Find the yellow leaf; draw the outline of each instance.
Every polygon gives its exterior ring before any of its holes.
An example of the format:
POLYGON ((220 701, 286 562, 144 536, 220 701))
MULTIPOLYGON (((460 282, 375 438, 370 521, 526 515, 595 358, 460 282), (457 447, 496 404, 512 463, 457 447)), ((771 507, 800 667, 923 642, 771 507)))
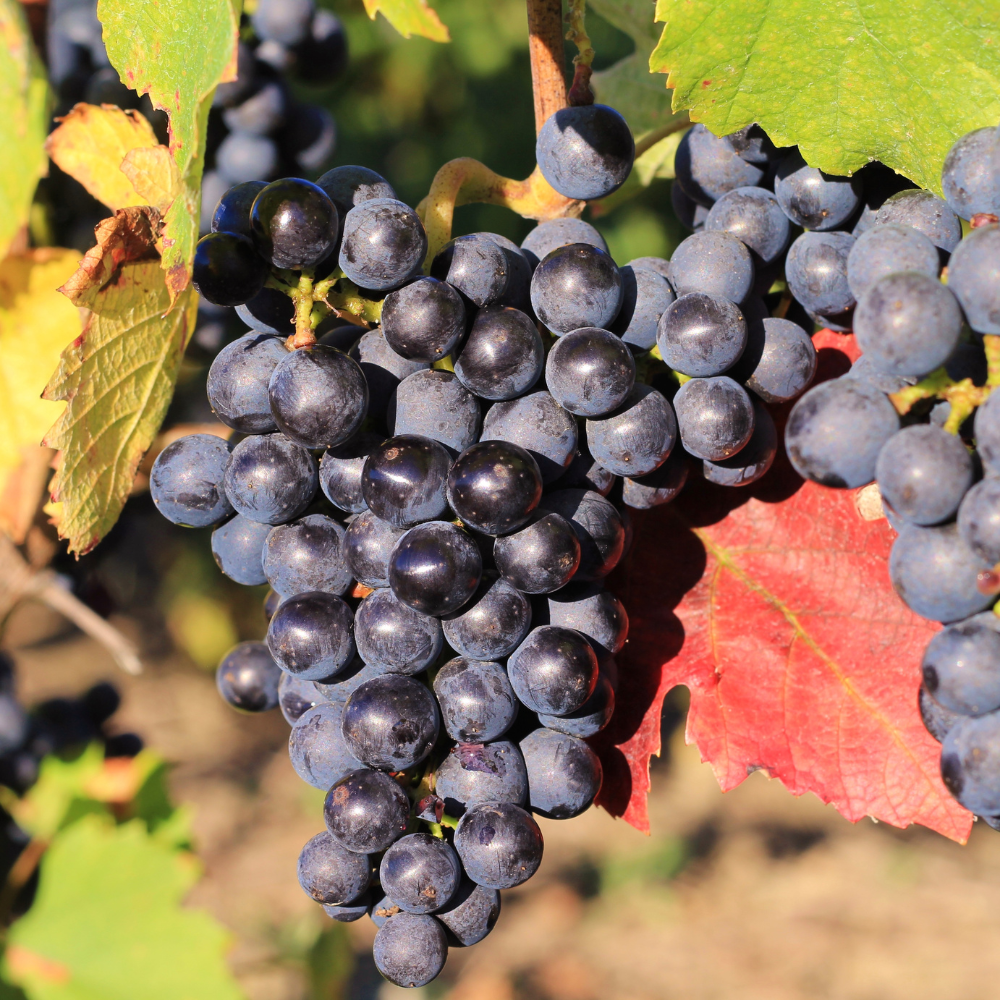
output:
MULTIPOLYGON (((123 162, 129 154, 138 149, 152 150, 159 146, 152 128, 145 117, 134 111, 124 111, 109 105, 96 106, 81 103, 76 105, 46 140, 46 150, 54 162, 64 171, 79 181, 90 194, 113 210, 126 207, 155 203, 139 192, 123 168, 123 162)), ((147 188, 154 184, 171 184, 172 175, 161 167, 154 181, 146 182, 147 188)), ((130 170, 138 176, 137 162, 130 160, 130 170)), ((160 147, 169 158, 169 153, 165 147, 160 147)))
POLYGON ((129 151, 122 162, 120 169, 127 177, 144 204, 156 207, 162 215, 166 213, 177 193, 176 167, 167 147, 160 145, 153 147, 137 147, 129 151))
POLYGON ((434 10, 428 6, 426 0, 364 0, 364 8, 373 21, 380 12, 403 37, 409 38, 413 33, 437 42, 450 42, 449 29, 442 23, 434 10))
POLYGON ((63 409, 63 404, 42 399, 41 395, 64 347, 80 335, 81 322, 78 310, 56 289, 76 270, 80 257, 77 251, 45 247, 0 262, 0 527, 18 541, 22 540, 45 482, 48 452, 39 447, 43 437, 63 409))

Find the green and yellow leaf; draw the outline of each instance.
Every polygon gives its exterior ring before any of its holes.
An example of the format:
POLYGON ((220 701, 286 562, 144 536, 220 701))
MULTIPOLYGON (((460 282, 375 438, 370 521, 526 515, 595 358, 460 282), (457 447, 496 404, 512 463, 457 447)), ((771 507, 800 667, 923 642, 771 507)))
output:
MULTIPOLYGON (((99 0, 98 11, 110 60, 127 86, 150 96, 154 106, 169 113, 171 154, 178 192, 164 212, 162 265, 172 301, 189 285, 191 263, 198 236, 201 179, 203 170, 208 116, 216 84, 235 78, 238 12, 228 0, 99 0)), ((136 162, 130 168, 134 180, 143 168, 136 162)))
POLYGON ((425 0, 364 0, 364 6, 367 13, 373 21, 379 12, 405 39, 415 34, 437 42, 450 42, 450 35, 448 29, 425 0))
POLYGON ((37 898, 28 913, 10 928, 4 962, 5 977, 20 986, 31 1000, 241 1000, 243 995, 224 962, 228 938, 226 931, 204 912, 182 906, 183 899, 200 875, 194 858, 151 835, 141 819, 116 826, 107 816, 85 815, 59 833, 43 857, 37 898))
POLYGON ((183 353, 195 326, 197 299, 191 286, 174 298, 166 285, 153 242, 159 214, 148 208, 126 208, 97 227, 98 245, 89 251, 78 270, 62 288, 72 303, 88 310, 81 335, 65 350, 45 392, 45 398, 69 403, 44 443, 58 450, 57 469, 51 485, 52 500, 59 504, 58 529, 71 551, 81 554, 91 550, 115 523, 128 496, 140 461, 155 437, 170 401, 183 353))
POLYGON ((40 446, 44 436, 64 407, 61 403, 42 399, 42 393, 64 347, 80 335, 81 323, 78 309, 56 289, 76 271, 80 257, 78 251, 46 247, 0 261, 0 527, 17 542, 23 541, 48 477, 51 450, 40 446))
POLYGON ((777 145, 798 144, 807 162, 833 174, 849 174, 875 158, 939 194, 941 165, 951 145, 966 132, 1000 121, 1000 6, 993 0, 969 0, 951 4, 933 0, 865 0, 657 0, 656 20, 666 23, 649 63, 652 71, 668 74, 666 85, 674 90, 673 105, 721 136, 757 121, 777 145))

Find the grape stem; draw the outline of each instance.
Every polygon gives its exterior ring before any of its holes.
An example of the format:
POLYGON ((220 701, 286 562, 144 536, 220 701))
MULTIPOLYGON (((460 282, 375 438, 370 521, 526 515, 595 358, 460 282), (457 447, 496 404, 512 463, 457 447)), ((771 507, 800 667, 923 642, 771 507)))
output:
POLYGON ((570 107, 594 104, 595 97, 590 85, 592 73, 592 65, 595 54, 592 44, 585 27, 586 0, 569 0, 566 18, 569 28, 566 38, 576 46, 578 53, 573 59, 574 71, 574 78, 567 96, 570 107))
POLYGON ((936 398, 949 402, 952 409, 942 429, 956 435, 963 424, 1000 383, 1000 335, 984 335, 983 341, 988 373, 985 385, 976 387, 971 377, 955 382, 943 366, 917 383, 889 396, 891 401, 901 415, 907 414, 917 402, 925 399, 936 398))

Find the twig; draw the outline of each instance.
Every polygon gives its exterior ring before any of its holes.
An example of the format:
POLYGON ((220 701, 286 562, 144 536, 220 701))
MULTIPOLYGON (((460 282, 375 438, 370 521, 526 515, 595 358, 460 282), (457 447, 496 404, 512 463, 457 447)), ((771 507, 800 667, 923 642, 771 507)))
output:
POLYGON ((644 135, 636 141, 636 159, 663 139, 677 132, 685 130, 691 126, 690 121, 686 115, 644 135))
POLYGON ((585 25, 586 0, 569 0, 566 18, 569 28, 566 38, 576 46, 578 53, 573 59, 574 71, 574 78, 568 94, 568 101, 571 106, 593 105, 595 97, 591 88, 592 65, 595 53, 585 25))
POLYGON ((532 77, 536 134, 553 113, 567 106, 567 93, 564 72, 564 44, 561 0, 527 0, 527 11, 529 34, 529 48, 532 77))

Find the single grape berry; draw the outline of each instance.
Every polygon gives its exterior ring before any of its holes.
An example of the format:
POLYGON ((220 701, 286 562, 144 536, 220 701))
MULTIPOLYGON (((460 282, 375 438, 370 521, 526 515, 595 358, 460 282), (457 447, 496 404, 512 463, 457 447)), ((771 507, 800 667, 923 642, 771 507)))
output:
POLYGON ((682 191, 690 200, 707 209, 728 192, 735 189, 757 186, 764 180, 765 172, 761 167, 740 157, 727 138, 714 136, 704 124, 698 123, 685 133, 677 149, 674 162, 676 179, 672 187, 682 191))
POLYGON ((345 529, 337 522, 324 514, 311 514, 291 523, 278 526, 272 529, 265 542, 262 557, 264 571, 272 588, 284 599, 299 594, 312 591, 320 591, 343 596, 353 579, 345 558, 345 529))
POLYGON ((318 482, 317 465, 311 454, 280 433, 246 437, 233 450, 224 478, 226 495, 237 512, 250 519, 268 524, 280 524, 294 519, 309 505, 317 492, 318 482))
POLYGON ((875 478, 877 458, 882 447, 899 429, 899 416, 887 397, 875 387, 859 379, 842 378, 822 383, 807 391, 791 410, 785 430, 785 446, 792 464, 799 474, 823 485, 841 488, 856 488, 870 483, 875 478))
POLYGON ((757 187, 743 187, 727 192, 711 207, 705 222, 705 230, 710 231, 725 231, 736 237, 753 252, 755 265, 773 264, 783 255, 788 246, 790 235, 789 219, 782 210, 775 195, 765 189, 757 187))
POLYGON ((508 259, 502 248, 485 234, 474 233, 452 239, 436 254, 431 267, 431 276, 459 291, 478 307, 499 303, 507 289, 509 272, 508 259))
POLYGON ((406 832, 410 810, 410 803, 407 794, 397 782, 382 772, 361 768, 342 777, 329 788, 324 803, 324 818, 328 831, 341 846, 354 853, 371 854, 383 851, 406 832))
POLYGON ((348 851, 338 844, 328 832, 324 831, 311 839, 305 846, 298 859, 298 876, 301 887, 310 897, 318 902, 331 905, 340 905, 351 902, 360 897, 368 888, 371 881, 371 865, 367 856, 348 851))
POLYGON ((482 581, 476 593, 461 609, 444 617, 442 624, 444 635, 450 646, 463 656, 485 661, 501 659, 511 653, 524 638, 531 626, 532 614, 531 604, 525 596, 502 578, 482 581))
POLYGON ((500 738, 510 727, 517 717, 518 702, 512 688, 505 668, 497 662, 479 660, 460 656, 446 662, 437 673, 433 683, 433 689, 438 701, 443 725, 449 737, 461 743, 484 743, 500 738))
POLYGON ((445 927, 450 943, 465 947, 478 943, 490 933, 499 917, 501 906, 501 897, 497 890, 478 885, 466 878, 445 908, 434 915, 445 927))
POLYGON ((964 715, 980 716, 1000 709, 1000 633, 993 629, 972 619, 952 625, 934 635, 924 654, 922 662, 923 686, 936 702, 949 711, 964 715))
POLYGON ((610 325, 609 329, 623 340, 635 354, 652 349, 656 344, 657 324, 664 311, 675 299, 674 293, 665 274, 632 263, 619 268, 622 279, 622 303, 617 317, 610 325))
POLYGON ((422 435, 437 441, 455 452, 461 452, 477 440, 481 419, 479 403, 475 396, 463 385, 453 372, 438 370, 423 370, 409 376, 400 383, 390 401, 387 413, 389 432, 394 435, 422 435))
POLYGON ((1000 205, 1000 195, 996 183, 996 129, 991 126, 971 131, 956 141, 945 158, 941 176, 943 194, 950 207, 961 218, 971 220, 974 215, 982 213, 996 214, 1000 205))
POLYGON ((515 588, 523 593, 536 594, 550 593, 564 586, 573 576, 580 564, 580 543, 570 522, 559 514, 538 512, 529 524, 516 532, 496 539, 494 546, 494 557, 498 571, 515 588))
POLYGON ((991 475, 970 488, 962 500, 958 510, 957 522, 962 538, 975 553, 989 564, 994 565, 1000 561, 1000 479, 991 475))
POLYGON ((671 256, 669 280, 677 297, 698 292, 724 297, 734 303, 742 303, 752 289, 754 280, 754 266, 749 250, 739 239, 727 232, 715 231, 700 231, 684 239, 671 256))
MULTIPOLYGON (((343 704, 322 699, 311 682, 296 678, 296 683, 309 684, 318 703, 306 708, 294 722, 289 737, 289 757, 294 770, 303 781, 325 792, 339 780, 362 766, 350 751, 342 733, 343 704)), ((286 672, 282 677, 291 678, 286 672)))
POLYGON ((346 354, 328 345, 317 344, 287 353, 271 374, 268 390, 271 409, 279 429, 293 441, 305 448, 335 447, 349 440, 358 430, 366 415, 368 403, 368 386, 359 365, 346 354))
POLYGON ((277 707, 279 702, 278 685, 281 672, 264 643, 258 642, 242 642, 228 652, 219 665, 216 675, 217 688, 225 701, 235 708, 248 712, 258 712, 267 711, 277 707))
POLYGON ((382 176, 366 167, 354 165, 345 165, 331 169, 318 178, 316 184, 324 190, 337 207, 342 218, 355 206, 377 198, 395 200, 396 194, 392 187, 382 176))
POLYGON ((321 458, 319 468, 319 485, 327 499, 341 510, 350 513, 359 513, 367 509, 362 490, 362 475, 365 462, 369 454, 384 440, 382 435, 361 431, 344 444, 328 449, 321 458))
POLYGON ((412 833, 395 842, 384 854, 379 869, 379 879, 385 893, 406 913, 432 913, 446 905, 457 889, 462 876, 461 865, 454 850, 448 842, 427 833, 412 833))
POLYGON ((595 327, 585 327, 566 334, 553 345, 546 360, 545 376, 549 391, 558 403, 567 410, 579 416, 598 416, 609 413, 625 401, 635 382, 635 363, 632 354, 620 338, 606 330, 595 327))
POLYGON ((207 301, 220 306, 237 306, 249 300, 262 289, 268 274, 268 263, 259 256, 249 238, 235 233, 217 232, 202 237, 196 246, 192 269, 192 284, 207 301))
POLYGON ((295 306, 290 297, 283 291, 265 286, 254 296, 246 302, 236 307, 236 314, 250 329, 257 332, 281 337, 282 341, 295 332, 295 306))
POLYGON ((747 345, 739 361, 726 373, 735 380, 742 383, 766 403, 777 403, 789 401, 809 387, 816 373, 818 361, 817 353, 810 336, 799 324, 786 319, 767 316, 762 321, 749 324, 747 345))
POLYGON ((397 287, 419 271, 427 251, 427 238, 422 223, 414 210, 399 200, 382 197, 363 201, 350 210, 344 220, 339 265, 349 279, 363 288, 382 291, 397 287))
POLYGON ((437 767, 435 778, 435 793, 444 800, 446 812, 450 815, 460 815, 470 808, 487 803, 507 802, 524 806, 528 795, 528 779, 523 759, 516 745, 508 741, 499 740, 484 744, 461 744, 453 748, 437 767))
POLYGON ((508 671, 512 686, 520 701, 532 711, 560 715, 568 714, 580 708, 592 694, 596 683, 598 670, 596 654, 583 635, 575 630, 556 626, 541 626, 532 630, 508 660, 508 671))
POLYGON ((624 118, 615 110, 605 105, 591 104, 560 109, 548 118, 539 132, 536 144, 536 159, 543 176, 556 191, 568 198, 585 201, 604 197, 618 189, 629 176, 635 157, 635 144, 630 130, 624 118))
POLYGON ((618 315, 622 298, 622 280, 618 268, 608 253, 587 243, 577 243, 557 248, 549 253, 536 268, 531 281, 531 305, 538 319, 558 336, 583 327, 606 328, 618 315))
POLYGON ((214 559, 222 572, 237 583, 248 586, 256 586, 267 582, 262 563, 263 546, 273 526, 238 515, 214 530, 211 537, 211 547, 214 559))
POLYGON ((628 636, 629 622, 624 606, 616 596, 597 582, 586 584, 573 584, 556 593, 550 594, 546 600, 547 624, 574 629, 582 633, 591 643, 599 657, 603 654, 614 655, 622 649, 628 636))
POLYGON ((380 518, 396 528, 404 528, 439 517, 447 507, 447 478, 451 462, 445 447, 436 441, 424 436, 407 434, 390 438, 370 453, 365 462, 362 475, 362 494, 370 510, 380 518))
POLYGON ((281 604, 270 621, 267 632, 267 645, 274 659, 283 670, 308 680, 321 680, 337 674, 350 663, 355 653, 353 634, 353 616, 347 604, 340 598, 332 594, 316 591, 293 596, 281 604))
POLYGON ((681 449, 674 449, 666 462, 653 472, 642 477, 626 478, 622 480, 622 502, 628 506, 637 509, 649 509, 672 501, 681 491, 686 484, 689 472, 687 459, 681 449))
POLYGON ((546 729, 582 740, 595 735, 608 725, 614 713, 615 701, 614 685, 602 669, 599 674, 594 692, 584 705, 574 712, 564 716, 557 716, 541 713, 538 718, 546 729))
POLYGON ((337 239, 340 224, 337 209, 327 194, 318 186, 308 181, 294 178, 286 178, 269 183, 255 198, 251 211, 251 224, 255 243, 260 254, 276 267, 297 270, 313 266, 327 256, 337 239))
POLYGON ((589 807, 601 787, 603 775, 601 763, 594 751, 580 738, 539 727, 522 740, 519 745, 527 772, 529 788, 529 803, 532 810, 553 819, 568 819, 579 815, 589 807))
POLYGON ((381 329, 386 342, 391 349, 405 359, 429 363, 437 361, 450 353, 465 332, 466 314, 462 298, 452 285, 433 277, 422 277, 389 294, 384 301, 381 317, 381 329))
POLYGON ((748 333, 746 320, 738 307, 725 297, 701 293, 689 293, 682 296, 668 306, 659 320, 656 341, 665 363, 675 370, 692 377, 707 377, 725 372, 739 360, 747 344, 748 333))
POLYGON ((253 202, 257 195, 268 184, 264 181, 251 181, 236 184, 228 188, 219 200, 212 215, 211 232, 229 232, 252 238, 250 215, 253 202))
POLYGON ((369 388, 369 415, 380 429, 385 426, 389 404, 398 385, 408 376, 428 368, 428 363, 405 359, 390 348, 380 330, 376 328, 365 333, 350 349, 349 354, 361 367, 369 388))
POLYGON ((781 208, 794 223, 808 230, 819 231, 836 229, 849 218, 858 206, 862 189, 860 181, 854 177, 843 177, 826 174, 816 168, 808 166, 797 150, 790 154, 779 164, 775 181, 775 195, 781 208))
POLYGON ((400 602, 387 586, 372 592, 360 603, 355 616, 355 639, 359 654, 366 663, 384 672, 414 674, 423 671, 435 661, 443 646, 443 636, 440 622, 435 618, 418 612, 400 602))
POLYGON ((980 717, 959 719, 949 731, 942 744, 941 773, 944 783, 961 804, 976 814, 993 817, 1000 814, 1000 713, 994 712, 980 717))
POLYGON ((948 273, 948 288, 958 300, 972 329, 983 334, 1000 334, 1000 225, 992 224, 977 228, 958 244, 949 262, 948 273))
POLYGON ((749 441, 754 427, 754 407, 746 391, 729 377, 721 376, 713 378, 692 379, 685 383, 676 394, 673 401, 681 443, 687 452, 699 458, 716 461, 728 458, 738 453, 749 441))
POLYGON ((637 384, 618 408, 605 416, 588 418, 586 422, 587 443, 592 455, 601 466, 616 475, 645 475, 661 465, 672 451, 677 435, 677 423, 672 407, 663 395, 648 385, 637 384))
POLYGON ((715 461, 703 460, 702 469, 705 479, 718 485, 732 487, 747 486, 762 478, 773 464, 778 448, 778 435, 774 420, 759 399, 753 399, 754 427, 749 442, 734 455, 728 458, 715 461))
POLYGON ((464 523, 475 530, 492 535, 506 534, 524 524, 541 499, 542 479, 537 463, 525 449, 517 445, 501 441, 483 441, 468 448, 458 457, 448 474, 448 501, 452 509, 464 523))
POLYGON ((418 988, 426 985, 436 978, 443 968, 447 957, 447 941, 444 929, 440 922, 430 915, 400 912, 386 921, 377 932, 373 946, 373 959, 380 974, 394 985, 406 988, 418 988))
POLYGON ((608 253, 608 248, 604 239, 596 228, 581 219, 571 218, 563 218, 540 222, 528 234, 522 242, 521 246, 533 268, 551 252, 560 247, 575 243, 590 244, 608 253))
POLYGON ((352 903, 337 905, 323 904, 324 913, 332 919, 340 923, 354 922, 367 915, 373 903, 372 892, 369 890, 352 903))
POLYGON ((208 434, 192 434, 178 439, 170 444, 157 456, 150 473, 150 493, 156 507, 172 523, 193 527, 204 527, 216 524, 233 513, 233 508, 226 496, 223 486, 224 474, 230 458, 230 446, 224 439, 208 434))
POLYGON ((388 587, 388 562, 392 549, 406 529, 394 527, 390 522, 379 518, 372 510, 364 510, 354 518, 348 526, 344 541, 345 557, 349 568, 357 581, 362 585, 373 589, 388 587))
POLYGON ((942 743, 951 727, 962 717, 959 713, 951 712, 941 707, 927 692, 923 685, 920 686, 918 698, 918 706, 924 726, 930 734, 937 742, 942 743))
POLYGON ((855 298, 859 299, 869 287, 888 275, 899 271, 915 271, 936 279, 940 270, 940 258, 937 249, 927 236, 912 227, 896 223, 886 223, 872 228, 860 235, 850 250, 847 262, 847 278, 850 289, 855 298))
POLYGON ((225 424, 244 434, 263 434, 278 430, 271 411, 268 396, 268 383, 275 368, 288 354, 280 337, 248 333, 224 347, 215 357, 209 370, 206 388, 209 402, 215 415, 225 424))
POLYGON ((457 610, 473 596, 482 575, 482 561, 479 549, 467 533, 447 521, 430 521, 412 528, 397 542, 389 561, 389 582, 394 594, 402 603, 426 615, 439 616, 457 610))
POLYGON ((577 535, 581 551, 580 564, 574 577, 579 583, 603 578, 617 565, 623 554, 625 542, 625 530, 622 517, 611 502, 596 492, 582 489, 565 489, 546 494, 540 506, 545 511, 556 513, 568 521, 577 535))
POLYGON ((466 811, 455 830, 454 845, 469 878, 480 885, 496 889, 512 888, 525 882, 536 872, 541 861, 543 849, 543 837, 537 823, 525 809, 511 803, 482 804, 466 811))
POLYGON ((468 337, 455 358, 455 375, 464 386, 478 397, 489 400, 509 400, 521 395, 531 389, 541 376, 544 365, 544 350, 541 337, 533 321, 523 312, 512 307, 496 306, 479 309, 468 337))
POLYGON ((404 770, 422 761, 431 751, 437 739, 440 721, 436 700, 428 688, 411 678, 395 674, 385 674, 371 679, 358 686, 347 700, 343 718, 343 734, 352 753, 367 766, 378 770, 392 772, 404 770))
POLYGON ((481 441, 500 440, 519 445, 528 451, 538 464, 545 485, 551 484, 563 474, 576 453, 578 437, 577 425, 572 415, 557 403, 549 392, 542 390, 514 400, 498 402, 488 410, 483 421, 481 441))
POLYGON ((855 297, 848 282, 848 259, 856 240, 849 233, 838 232, 805 232, 793 242, 786 257, 785 270, 789 288, 796 299, 807 311, 825 316, 841 317, 855 306, 855 297))

